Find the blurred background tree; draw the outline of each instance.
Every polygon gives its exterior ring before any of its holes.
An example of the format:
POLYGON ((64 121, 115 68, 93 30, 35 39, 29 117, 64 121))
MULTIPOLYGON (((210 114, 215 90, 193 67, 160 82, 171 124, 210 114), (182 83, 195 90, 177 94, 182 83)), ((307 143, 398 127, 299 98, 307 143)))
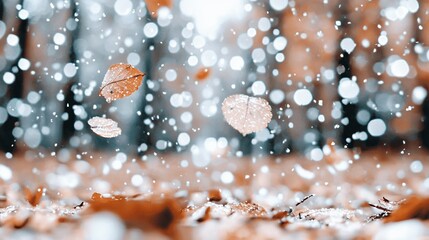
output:
POLYGON ((127 152, 143 154, 148 151, 168 151, 177 152, 189 150, 196 155, 227 148, 230 154, 284 154, 293 151, 303 153, 312 158, 322 151, 327 142, 341 146, 367 148, 381 143, 394 144, 408 142, 429 145, 427 115, 427 82, 429 55, 427 44, 428 2, 412 0, 355 0, 351 1, 331 0, 303 1, 273 0, 260 1, 246 0, 183 0, 179 1, 157 0, 93 0, 89 1, 67 0, 9 0, 0 2, 0 146, 3 151, 10 151, 41 148, 56 151, 63 149, 76 149, 80 151, 120 149, 127 152), (236 92, 266 98, 272 104, 274 117, 268 128, 251 135, 243 136, 226 124, 219 108, 224 98, 236 92), (139 91, 130 97, 108 104, 97 93, 107 67, 118 62, 130 63, 146 73, 143 85, 139 91), (119 138, 105 140, 93 134, 86 123, 90 117, 104 115, 118 121, 124 132, 119 138))

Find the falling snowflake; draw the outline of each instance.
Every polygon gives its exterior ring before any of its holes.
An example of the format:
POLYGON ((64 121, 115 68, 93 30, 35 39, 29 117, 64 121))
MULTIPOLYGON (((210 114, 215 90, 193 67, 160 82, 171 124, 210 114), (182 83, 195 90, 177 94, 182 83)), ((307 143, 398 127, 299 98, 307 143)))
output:
POLYGON ((267 101, 261 98, 246 96, 248 95, 239 94, 230 96, 225 99, 222 104, 222 111, 227 122, 234 128, 244 135, 261 130, 266 128, 272 117, 271 107, 267 101))
POLYGON ((110 66, 103 80, 102 85, 100 89, 99 95, 105 97, 107 102, 109 102, 129 96, 137 90, 141 84, 144 74, 140 71, 129 64, 124 64, 120 63, 118 64, 114 64, 110 66))
POLYGON ((110 119, 99 117, 94 117, 88 120, 88 124, 90 125, 92 131, 98 135, 103 137, 106 138, 111 138, 119 136, 121 133, 121 129, 118 127, 118 123, 110 119))

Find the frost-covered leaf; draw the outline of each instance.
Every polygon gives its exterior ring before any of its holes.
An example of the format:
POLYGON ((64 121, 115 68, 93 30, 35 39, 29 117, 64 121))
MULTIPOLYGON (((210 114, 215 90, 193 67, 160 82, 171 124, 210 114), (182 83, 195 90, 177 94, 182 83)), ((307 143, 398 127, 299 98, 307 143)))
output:
POLYGON ((100 88, 99 95, 105 97, 107 102, 110 102, 119 99, 123 98, 130 95, 136 91, 139 87, 141 85, 144 74, 140 71, 129 64, 124 64, 120 63, 111 65, 108 70, 104 77, 102 84, 100 88))
POLYGON ((117 122, 114 121, 110 119, 98 117, 94 117, 88 120, 88 124, 90 125, 92 131, 98 135, 103 137, 106 138, 111 138, 119 136, 121 134, 121 130, 118 126, 117 122))
POLYGON ((239 94, 230 96, 225 99, 222 104, 222 111, 227 122, 234 128, 244 135, 264 129, 272 119, 271 107, 267 101, 261 98, 246 96, 248 95, 239 94))
POLYGON ((99 117, 94 117, 88 120, 88 124, 92 127, 108 128, 111 127, 117 126, 117 122, 111 119, 99 117))

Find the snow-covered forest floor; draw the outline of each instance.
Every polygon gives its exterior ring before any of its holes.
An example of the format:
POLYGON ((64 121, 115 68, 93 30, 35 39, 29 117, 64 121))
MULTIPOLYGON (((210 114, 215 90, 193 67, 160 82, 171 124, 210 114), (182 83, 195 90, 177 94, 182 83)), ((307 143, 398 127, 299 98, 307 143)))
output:
POLYGON ((340 239, 416 239, 429 235, 429 223, 423 220, 429 217, 428 200, 423 197, 429 189, 427 152, 420 149, 407 150, 385 148, 357 154, 343 150, 335 152, 328 158, 319 162, 310 162, 297 155, 282 157, 261 157, 252 159, 227 157, 221 152, 208 156, 195 156, 183 154, 138 156, 134 158, 121 153, 102 153, 82 155, 72 161, 65 160, 64 156, 45 156, 29 152, 24 156, 14 155, 12 160, 2 157, 0 168, 1 187, 0 232, 5 239, 27 239, 36 236, 40 239, 140 239, 144 238, 209 239, 297 239, 333 238, 340 239), (202 158, 209 159, 206 165, 201 164, 202 158))

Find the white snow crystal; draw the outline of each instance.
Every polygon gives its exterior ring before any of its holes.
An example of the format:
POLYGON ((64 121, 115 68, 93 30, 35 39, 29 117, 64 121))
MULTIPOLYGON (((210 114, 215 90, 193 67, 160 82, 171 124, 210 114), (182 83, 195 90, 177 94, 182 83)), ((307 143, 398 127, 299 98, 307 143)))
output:
POLYGON ((3 181, 7 181, 11 179, 13 175, 12 170, 8 167, 2 164, 0 164, 0 177, 3 181))
POLYGON ((386 132, 387 128, 385 122, 381 119, 373 119, 368 123, 367 127, 369 134, 375 137, 381 136, 382 135, 386 132))
POLYGON ((146 24, 145 25, 143 29, 143 32, 146 37, 150 38, 154 38, 158 33, 158 26, 154 23, 152 22, 150 22, 146 24))
POLYGON ((299 89, 295 91, 293 98, 296 104, 297 104, 301 106, 305 106, 309 104, 310 104, 313 99, 313 97, 311 93, 308 89, 299 89))
POLYGON ((242 57, 240 56, 233 56, 230 61, 230 66, 232 70, 241 71, 244 66, 244 61, 242 57))
POLYGON ((340 96, 347 99, 351 99, 356 98, 359 94, 360 90, 358 84, 354 81, 348 78, 343 78, 342 80, 341 78, 338 88, 338 92, 340 96))
POLYGON ((349 38, 344 38, 340 43, 340 47, 345 51, 350 54, 354 49, 356 46, 356 45, 353 39, 349 38))
POLYGON ((272 8, 277 11, 281 11, 287 7, 288 5, 288 0, 270 0, 269 3, 272 8))
POLYGON ((395 77, 406 77, 408 74, 410 70, 408 63, 403 59, 401 59, 399 58, 390 63, 388 67, 388 74, 395 77))

